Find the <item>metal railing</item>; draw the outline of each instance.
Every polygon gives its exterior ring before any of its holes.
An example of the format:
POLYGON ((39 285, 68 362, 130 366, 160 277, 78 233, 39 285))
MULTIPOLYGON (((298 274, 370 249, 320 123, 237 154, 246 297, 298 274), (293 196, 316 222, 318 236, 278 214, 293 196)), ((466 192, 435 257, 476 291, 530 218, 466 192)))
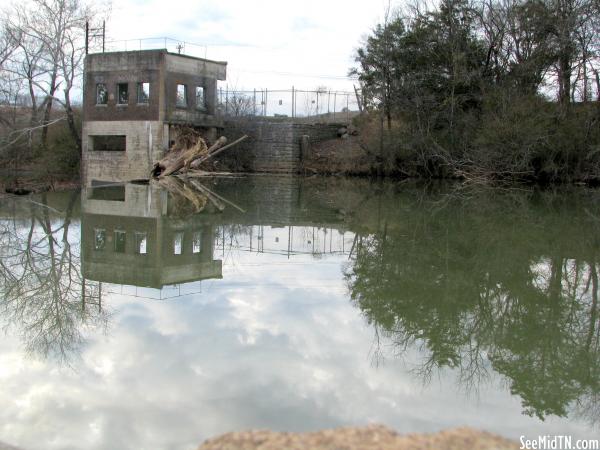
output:
POLYGON ((207 59, 208 51, 208 46, 206 45, 187 42, 167 37, 155 37, 153 38, 146 38, 123 40, 116 40, 106 41, 104 47, 104 52, 143 50, 148 50, 165 49, 170 52, 178 53, 207 59))

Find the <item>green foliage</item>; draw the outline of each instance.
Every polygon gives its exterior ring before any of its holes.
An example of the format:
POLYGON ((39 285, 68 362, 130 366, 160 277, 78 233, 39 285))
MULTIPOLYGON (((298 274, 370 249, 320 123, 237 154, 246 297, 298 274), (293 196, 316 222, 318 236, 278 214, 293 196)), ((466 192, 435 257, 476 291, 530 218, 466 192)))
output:
POLYGON ((387 128, 383 132, 375 119, 371 120, 368 145, 372 150, 375 162, 385 173, 427 177, 506 178, 544 182, 583 180, 587 181, 600 180, 597 157, 600 141, 597 129, 599 107, 588 102, 582 106, 568 103, 578 95, 590 97, 592 49, 600 45, 598 20, 593 13, 598 7, 597 2, 581 0, 570 5, 544 0, 519 0, 508 2, 470 2, 466 0, 441 0, 436 8, 389 21, 377 27, 356 55, 358 66, 352 73, 358 74, 370 115, 386 117, 387 128), (550 101, 539 92, 543 88, 556 91, 560 104, 550 101))

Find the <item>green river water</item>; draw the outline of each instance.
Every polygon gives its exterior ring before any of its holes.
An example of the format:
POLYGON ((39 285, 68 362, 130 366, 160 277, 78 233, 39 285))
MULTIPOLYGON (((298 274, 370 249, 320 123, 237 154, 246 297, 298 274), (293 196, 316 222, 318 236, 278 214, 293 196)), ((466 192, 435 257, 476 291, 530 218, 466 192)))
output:
POLYGON ((196 185, 131 184, 0 200, 0 441, 27 449, 193 449, 205 439, 230 431, 258 428, 286 431, 303 431, 380 422, 400 432, 427 432, 468 425, 515 439, 554 434, 596 439, 600 433, 600 318, 598 301, 600 260, 600 191, 571 187, 543 191, 526 187, 504 189, 443 184, 397 183, 338 178, 252 176, 196 180, 196 185))

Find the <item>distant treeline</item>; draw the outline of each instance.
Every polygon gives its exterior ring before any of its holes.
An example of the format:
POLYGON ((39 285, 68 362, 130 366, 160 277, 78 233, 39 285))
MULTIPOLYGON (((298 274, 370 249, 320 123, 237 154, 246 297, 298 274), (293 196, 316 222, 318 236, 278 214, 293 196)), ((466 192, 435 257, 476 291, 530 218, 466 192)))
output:
POLYGON ((95 30, 106 14, 97 7, 82 0, 29 0, 0 7, 0 168, 4 176, 2 181, 8 185, 19 184, 21 176, 51 185, 55 182, 77 178, 81 153, 80 110, 73 104, 72 97, 81 85, 81 77, 86 49, 86 25, 95 30))
POLYGON ((356 67, 350 72, 358 76, 361 86, 363 108, 367 113, 362 124, 374 167, 382 173, 429 177, 461 177, 471 179, 517 179, 541 182, 584 181, 596 184, 600 179, 600 2, 593 0, 442 0, 437 6, 430 8, 414 6, 387 16, 383 24, 377 26, 356 53, 356 67))

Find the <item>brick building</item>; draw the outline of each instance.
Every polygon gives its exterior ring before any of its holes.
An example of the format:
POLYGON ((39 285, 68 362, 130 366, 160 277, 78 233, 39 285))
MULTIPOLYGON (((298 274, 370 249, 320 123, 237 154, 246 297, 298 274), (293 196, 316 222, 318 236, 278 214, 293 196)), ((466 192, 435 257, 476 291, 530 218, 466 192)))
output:
POLYGON ((227 63, 214 61, 171 53, 166 50, 148 50, 90 54, 85 59, 82 139, 83 155, 83 182, 89 186, 95 181, 116 182, 147 178, 153 162, 161 158, 175 137, 178 125, 192 126, 203 130, 210 140, 223 125, 217 113, 217 80, 225 80, 227 63))

